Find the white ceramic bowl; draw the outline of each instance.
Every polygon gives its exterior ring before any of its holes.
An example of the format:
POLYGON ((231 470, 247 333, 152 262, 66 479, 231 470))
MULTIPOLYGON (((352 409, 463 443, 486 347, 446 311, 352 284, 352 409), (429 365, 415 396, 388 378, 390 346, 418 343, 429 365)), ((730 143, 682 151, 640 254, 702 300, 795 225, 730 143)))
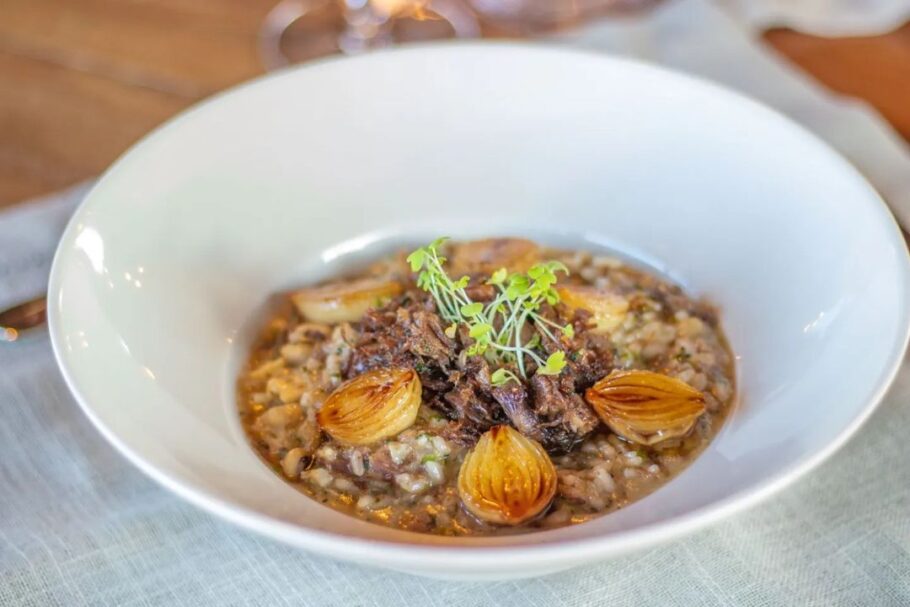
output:
POLYGON ((706 83, 636 63, 583 53, 513 45, 472 44, 418 47, 314 64, 246 84, 188 111, 154 132, 118 161, 97 184, 66 229, 52 271, 50 321, 54 349, 71 390, 103 435, 144 472, 187 500, 230 521, 319 554, 422 574, 480 578, 529 576, 569 567, 666 541, 753 504, 801 476, 837 449, 871 413, 896 372, 908 335, 908 260, 902 238, 881 200, 856 171, 812 136, 760 105, 706 83), (247 445, 235 416, 233 383, 261 306, 271 292, 327 275, 393 243, 417 242, 439 235, 526 234, 554 243, 619 251, 667 273, 719 304, 738 363, 741 402, 714 442, 690 468, 657 492, 632 506, 582 525, 513 537, 452 539, 396 531, 350 518, 309 500, 269 471, 247 445))

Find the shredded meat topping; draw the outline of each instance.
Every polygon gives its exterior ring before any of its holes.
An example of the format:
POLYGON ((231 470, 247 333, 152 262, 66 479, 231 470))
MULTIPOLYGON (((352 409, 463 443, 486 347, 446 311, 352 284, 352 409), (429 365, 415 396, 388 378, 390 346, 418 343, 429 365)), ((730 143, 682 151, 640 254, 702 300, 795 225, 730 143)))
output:
POLYGON ((361 323, 361 333, 352 355, 346 375, 352 377, 372 369, 395 366, 416 368, 420 374, 421 368, 430 365, 444 369, 449 368, 451 359, 456 352, 454 341, 446 336, 440 317, 435 312, 432 302, 413 293, 394 300, 384 307, 367 311, 361 323))
MULTIPOLYGON (((489 427, 508 422, 524 434, 538 441, 551 453, 568 453, 596 428, 600 421, 579 394, 613 369, 614 347, 608 338, 589 331, 589 315, 583 311, 575 312, 571 318, 564 318, 564 310, 547 307, 543 313, 560 324, 571 322, 576 330, 574 337, 555 343, 549 339, 541 339, 547 351, 565 350, 567 366, 558 377, 535 375, 527 382, 511 381, 501 387, 493 387, 490 380, 491 370, 483 356, 467 356, 464 350, 473 342, 462 325, 453 338, 446 335, 444 322, 436 312, 434 302, 425 294, 413 289, 380 308, 368 311, 360 324, 360 335, 354 346, 345 375, 349 378, 372 369, 399 366, 414 368, 419 374, 423 388, 423 402, 451 420, 444 433, 447 438, 471 446, 489 427)), ((482 286, 471 286, 475 295, 483 295, 482 286)))

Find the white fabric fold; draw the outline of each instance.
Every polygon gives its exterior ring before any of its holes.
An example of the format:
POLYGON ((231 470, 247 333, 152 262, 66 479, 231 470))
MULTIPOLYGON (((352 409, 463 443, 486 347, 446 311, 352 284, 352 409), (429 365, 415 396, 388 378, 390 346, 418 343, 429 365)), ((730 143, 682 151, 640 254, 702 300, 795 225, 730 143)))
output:
POLYGON ((874 35, 895 30, 910 19, 910 3, 906 0, 721 0, 734 14, 756 29, 765 29, 773 27, 786 27, 807 33, 828 37, 874 35))

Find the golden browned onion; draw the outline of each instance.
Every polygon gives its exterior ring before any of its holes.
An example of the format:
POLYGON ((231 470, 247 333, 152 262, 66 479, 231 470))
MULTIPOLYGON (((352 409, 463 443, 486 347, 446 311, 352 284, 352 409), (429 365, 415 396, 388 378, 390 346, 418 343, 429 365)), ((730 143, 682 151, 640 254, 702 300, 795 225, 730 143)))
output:
POLYGON ((704 395, 681 380, 650 371, 633 370, 629 371, 615 371, 598 382, 586 391, 585 397, 601 418, 615 432, 626 439, 645 445, 653 445, 665 440, 686 435, 705 411, 704 395))
POLYGON ((316 287, 302 289, 292 294, 291 298, 300 313, 308 321, 322 323, 355 322, 359 320, 368 309, 385 304, 388 300, 402 292, 402 286, 398 282, 369 278, 357 280, 333 283, 316 287))
POLYGON ((318 424, 336 440, 349 445, 366 445, 396 435, 411 426, 415 421, 421 402, 422 387, 418 374, 413 369, 379 369, 367 372, 339 385, 324 402, 317 415, 318 424))
POLYGON ((466 508, 479 519, 491 523, 505 525, 517 525, 536 517, 549 506, 555 494, 557 486, 556 469, 542 446, 535 441, 524 436, 509 426, 495 426, 484 434, 463 461, 458 478, 458 492, 466 508))
POLYGON ((540 249, 536 244, 528 240, 513 238, 492 238, 458 243, 454 243, 450 262, 452 271, 455 275, 472 274, 490 274, 503 267, 512 272, 524 272, 540 260, 540 249))
POLYGON ((609 332, 618 327, 623 321, 629 309, 629 302, 624 298, 618 295, 609 293, 595 287, 578 285, 562 285, 556 287, 561 302, 571 310, 584 309, 592 313, 592 319, 595 325, 593 331, 599 333, 609 332))

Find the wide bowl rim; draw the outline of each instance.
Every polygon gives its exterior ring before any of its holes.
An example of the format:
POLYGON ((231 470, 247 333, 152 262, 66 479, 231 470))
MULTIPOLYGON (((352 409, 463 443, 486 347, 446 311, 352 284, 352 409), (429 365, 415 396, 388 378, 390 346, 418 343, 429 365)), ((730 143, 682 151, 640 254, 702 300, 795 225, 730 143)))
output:
POLYGON ((48 286, 48 322, 51 345, 63 378, 81 409, 106 440, 128 460, 154 481, 196 506, 234 524, 291 545, 336 558, 406 570, 411 566, 425 569, 447 565, 452 573, 482 569, 492 573, 515 570, 545 561, 556 564, 562 561, 580 562, 644 548, 683 536, 752 506, 782 490, 827 460, 858 431, 878 406, 897 375, 910 337, 910 310, 906 304, 910 276, 910 259, 900 228, 881 196, 851 164, 814 134, 777 111, 742 94, 705 79, 633 59, 612 56, 590 50, 565 48, 529 43, 479 41, 412 44, 355 58, 330 57, 299 66, 293 66, 244 82, 194 104, 149 132, 120 156, 88 191, 67 225, 54 256, 48 286), (390 56, 413 53, 456 53, 462 50, 577 55, 623 66, 627 69, 651 72, 680 86, 710 89, 712 93, 779 122, 843 169, 843 175, 870 191, 869 210, 900 253, 899 272, 902 314, 885 364, 857 416, 824 448, 807 454, 748 489, 730 495, 694 511, 631 530, 545 544, 490 546, 425 545, 362 538, 309 528, 282 521, 232 503, 183 482, 145 460, 101 421, 82 391, 63 344, 61 329, 62 309, 56 304, 64 276, 67 254, 78 224, 91 210, 96 189, 110 173, 142 152, 149 142, 163 136, 222 98, 256 87, 262 87, 304 71, 339 62, 376 60, 376 56, 390 56))

